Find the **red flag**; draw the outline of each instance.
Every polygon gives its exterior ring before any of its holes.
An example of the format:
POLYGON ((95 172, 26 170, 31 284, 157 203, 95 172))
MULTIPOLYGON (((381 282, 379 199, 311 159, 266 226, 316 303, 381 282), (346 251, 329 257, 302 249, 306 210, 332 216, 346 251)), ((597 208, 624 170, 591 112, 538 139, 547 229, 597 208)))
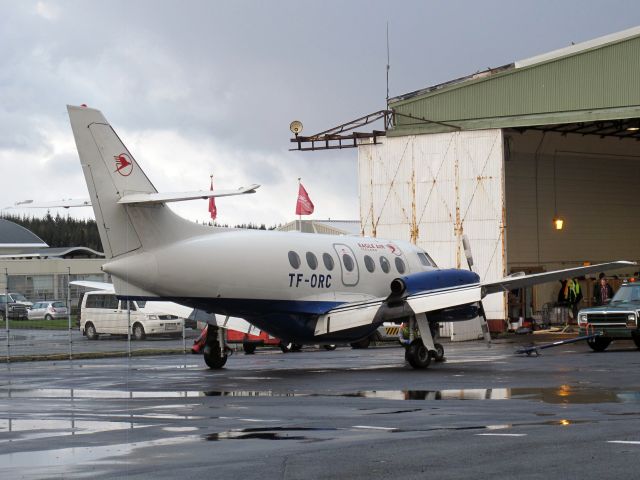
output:
MULTIPOLYGON (((210 213, 212 221, 213 220, 215 220, 217 215, 217 209, 215 203, 215 198, 210 196, 209 201, 209 205, 208 210, 210 213)), ((211 182, 210 191, 213 191, 213 181, 211 176, 211 182)))
POLYGON ((296 215, 308 215, 312 214, 314 210, 314 206, 307 192, 300 182, 296 208, 296 215))

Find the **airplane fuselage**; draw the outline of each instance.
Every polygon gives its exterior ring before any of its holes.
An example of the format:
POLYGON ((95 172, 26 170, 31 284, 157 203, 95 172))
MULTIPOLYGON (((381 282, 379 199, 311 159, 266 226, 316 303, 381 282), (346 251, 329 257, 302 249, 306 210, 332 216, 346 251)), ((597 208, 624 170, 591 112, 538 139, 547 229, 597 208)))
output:
MULTIPOLYGON (((315 319, 332 308, 350 302, 365 301, 388 296, 392 279, 420 272, 436 271, 437 267, 423 250, 407 242, 382 240, 377 238, 250 230, 214 231, 215 233, 190 238, 139 254, 133 253, 109 262, 103 267, 105 271, 159 297, 218 314, 245 318, 270 334, 304 343, 318 340, 314 335, 315 319)), ((369 325, 327 337, 326 341, 346 341, 365 336, 378 326, 369 325)), ((473 318, 475 312, 457 312, 457 316, 473 318)))

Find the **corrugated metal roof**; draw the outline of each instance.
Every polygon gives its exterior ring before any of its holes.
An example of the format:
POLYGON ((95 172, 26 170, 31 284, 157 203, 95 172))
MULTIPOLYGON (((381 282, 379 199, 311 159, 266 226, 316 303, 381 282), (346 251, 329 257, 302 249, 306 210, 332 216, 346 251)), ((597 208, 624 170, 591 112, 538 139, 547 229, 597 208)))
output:
POLYGON ((640 117, 640 90, 636 87, 640 82, 640 27, 637 27, 542 55, 402 96, 392 100, 389 105, 396 113, 394 128, 388 132, 390 136, 423 133, 554 124, 636 118, 640 117))
POLYGON ((10 248, 35 247, 40 248, 48 246, 42 239, 27 229, 15 223, 5 219, 0 219, 0 248, 10 248))

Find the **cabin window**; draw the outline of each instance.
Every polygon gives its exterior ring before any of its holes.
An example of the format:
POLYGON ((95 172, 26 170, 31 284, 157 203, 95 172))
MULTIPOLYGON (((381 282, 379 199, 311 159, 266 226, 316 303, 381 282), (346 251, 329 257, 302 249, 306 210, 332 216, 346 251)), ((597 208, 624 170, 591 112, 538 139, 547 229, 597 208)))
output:
POLYGON ((315 254, 311 252, 307 252, 306 254, 306 258, 308 266, 313 270, 317 270, 316 269, 318 265, 318 261, 317 258, 315 254))
POLYGON ((405 264, 401 257, 396 257, 395 260, 395 265, 397 270, 400 274, 404 274, 406 270, 405 264))
POLYGON ((364 261, 366 268, 369 272, 373 273, 375 269, 375 263, 373 259, 369 255, 365 255, 364 257, 364 261))
POLYGON ((301 263, 299 255, 294 251, 289 251, 288 256, 290 264, 292 268, 297 269, 300 267, 301 263))
POLYGON ((379 260, 380 262, 381 269, 382 269, 384 273, 389 273, 390 269, 390 264, 387 258, 383 256, 381 256, 379 260))
POLYGON ((323 259, 324 264, 327 270, 331 271, 334 267, 334 261, 333 257, 329 254, 328 253, 324 253, 322 257, 323 259))
POLYGON ((353 271, 355 265, 353 259, 347 254, 343 254, 342 258, 345 269, 349 272, 353 271))

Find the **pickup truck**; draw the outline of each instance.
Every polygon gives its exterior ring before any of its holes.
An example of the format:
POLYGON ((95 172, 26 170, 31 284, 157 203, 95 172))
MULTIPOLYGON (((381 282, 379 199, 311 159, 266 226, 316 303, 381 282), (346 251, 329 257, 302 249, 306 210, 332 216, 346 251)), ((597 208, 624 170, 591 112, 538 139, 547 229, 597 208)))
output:
POLYGON ((586 342, 595 351, 600 352, 606 350, 613 340, 626 339, 631 339, 640 350, 640 332, 638 319, 640 315, 640 282, 630 282, 622 285, 610 301, 605 305, 583 309, 578 314, 578 322, 581 335, 600 333, 601 335, 586 342))
POLYGON ((6 321, 6 313, 8 313, 8 318, 11 320, 28 320, 27 305, 13 301, 13 298, 9 295, 8 299, 6 294, 2 294, 0 297, 0 321, 6 321))

